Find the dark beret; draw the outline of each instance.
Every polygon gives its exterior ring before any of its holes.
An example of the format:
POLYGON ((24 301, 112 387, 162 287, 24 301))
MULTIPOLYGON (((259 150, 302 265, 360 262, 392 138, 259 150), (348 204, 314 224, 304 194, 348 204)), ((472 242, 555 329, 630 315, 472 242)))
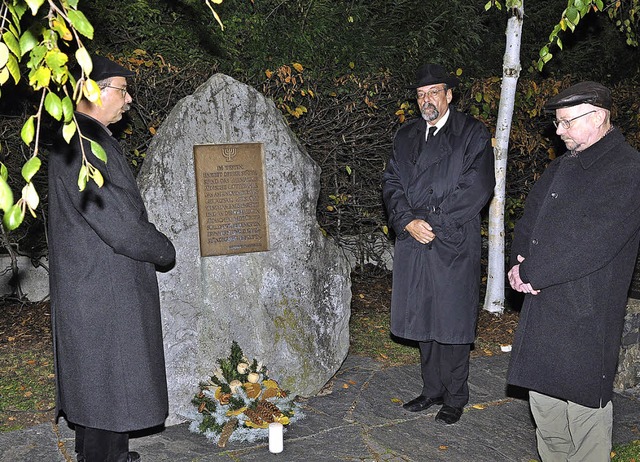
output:
MULTIPOLYGON (((125 68, 119 64, 107 58, 96 55, 91 56, 93 67, 89 77, 95 81, 99 81, 114 77, 131 77, 135 75, 135 73, 125 68)), ((80 76, 81 72, 80 66, 76 66, 71 72, 77 80, 80 76)))
POLYGON ((426 64, 421 66, 416 73, 416 83, 407 87, 409 89, 414 89, 430 85, 442 83, 446 84, 448 87, 452 88, 456 86, 459 82, 458 78, 447 73, 443 67, 437 64, 426 64))
POLYGON ((582 104, 589 104, 609 110, 611 109, 612 101, 610 90, 604 86, 596 82, 586 81, 574 85, 564 90, 557 95, 549 99, 545 106, 545 110, 552 111, 556 109, 570 107, 582 104))

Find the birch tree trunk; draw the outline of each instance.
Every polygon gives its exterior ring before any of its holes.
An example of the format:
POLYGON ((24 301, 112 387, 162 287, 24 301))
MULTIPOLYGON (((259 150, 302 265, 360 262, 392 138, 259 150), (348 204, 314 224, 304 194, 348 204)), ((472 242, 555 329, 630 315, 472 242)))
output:
POLYGON ((484 309, 493 313, 500 314, 504 311, 505 291, 505 231, 504 227, 505 193, 507 161, 509 137, 514 109, 516 88, 521 68, 520 63, 520 50, 524 8, 524 0, 511 2, 511 15, 507 22, 506 35, 506 45, 503 63, 503 75, 494 149, 496 184, 489 211, 489 247, 487 287, 484 304, 484 309))

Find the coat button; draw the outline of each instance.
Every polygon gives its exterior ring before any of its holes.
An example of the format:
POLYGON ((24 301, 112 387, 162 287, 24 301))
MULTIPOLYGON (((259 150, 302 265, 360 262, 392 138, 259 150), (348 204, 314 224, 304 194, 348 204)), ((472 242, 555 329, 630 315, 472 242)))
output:
POLYGON ((432 194, 433 193, 433 189, 431 187, 428 191, 428 194, 432 194))
POLYGON ((558 197, 558 193, 554 192, 552 192, 551 195, 552 198, 556 199, 558 197))
POLYGON ((538 240, 536 239, 532 239, 531 243, 534 245, 538 245, 538 240))

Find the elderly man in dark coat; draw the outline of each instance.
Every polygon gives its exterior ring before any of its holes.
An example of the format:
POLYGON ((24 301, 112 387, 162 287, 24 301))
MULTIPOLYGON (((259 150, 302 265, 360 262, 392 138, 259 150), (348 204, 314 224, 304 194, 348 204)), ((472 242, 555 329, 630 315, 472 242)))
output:
POLYGON ((570 87, 548 101, 546 108, 555 111, 557 132, 569 150, 550 164, 532 189, 527 199, 523 216, 517 224, 513 243, 509 279, 514 290, 526 293, 515 340, 508 375, 508 383, 530 389, 530 406, 537 425, 538 450, 543 461, 604 461, 610 458, 612 422, 612 394, 628 293, 640 237, 640 154, 627 143, 621 132, 610 124, 611 95, 607 88, 595 82, 583 82, 570 87))
POLYGON ((168 413, 168 405, 158 289, 154 265, 169 266, 175 258, 175 250, 171 242, 148 221, 146 211, 134 178, 120 146, 106 126, 119 120, 132 102, 125 79, 133 73, 111 61, 95 56, 91 75, 101 89, 101 105, 83 99, 77 106, 76 119, 79 131, 67 146, 62 140, 49 157, 49 243, 51 300, 57 389, 56 416, 64 415, 75 427, 78 461, 97 462, 120 462, 140 460, 138 453, 128 451, 129 441, 128 432, 162 425, 168 413), (78 178, 83 162, 83 154, 104 179, 104 185, 100 188, 92 180, 80 191, 78 178), (92 154, 91 142, 97 143, 107 152, 107 161, 103 162, 92 154))
POLYGON ((417 83, 410 88, 416 89, 422 116, 402 126, 395 136, 392 156, 383 175, 383 195, 390 223, 397 236, 394 255, 391 318, 391 332, 396 336, 419 342, 423 385, 421 395, 403 405, 410 412, 423 411, 436 404, 444 404, 436 416, 437 421, 450 425, 458 421, 468 400, 469 393, 467 385, 470 347, 474 341, 479 293, 481 240, 480 227, 480 213, 490 197, 495 183, 491 138, 483 123, 450 107, 453 89, 459 81, 437 64, 426 64, 417 71, 417 83))

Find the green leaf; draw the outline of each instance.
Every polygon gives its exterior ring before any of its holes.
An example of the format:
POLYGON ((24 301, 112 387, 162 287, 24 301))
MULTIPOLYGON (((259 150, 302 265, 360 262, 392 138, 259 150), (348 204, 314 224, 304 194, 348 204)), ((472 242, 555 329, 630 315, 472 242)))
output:
POLYGON ((30 210, 31 211, 35 210, 39 204, 39 196, 37 192, 33 183, 30 182, 22 188, 22 198, 25 203, 30 210))
POLYGON ((14 204, 5 214, 3 218, 3 222, 5 227, 10 231, 15 229, 20 226, 23 221, 24 217, 24 212, 19 204, 14 204))
POLYGON ((9 58, 6 68, 8 69, 16 84, 19 82, 21 75, 19 65, 17 60, 14 55, 10 55, 9 58))
POLYGON ((61 102, 64 122, 68 124, 72 119, 73 118, 73 114, 74 108, 73 103, 70 97, 69 96, 65 96, 62 100, 61 102))
POLYGON ((3 41, 6 46, 15 55, 19 57, 22 56, 20 44, 14 35, 10 31, 6 31, 2 36, 3 41))
POLYGON ((33 16, 37 15, 38 10, 45 0, 25 0, 28 6, 31 10, 33 16))
POLYGON ((35 156, 29 159, 23 166, 21 172, 24 179, 27 183, 30 182, 33 177, 39 170, 41 166, 41 161, 39 157, 35 156))
POLYGON ((73 120, 68 123, 63 124, 62 133, 63 137, 67 143, 71 143, 70 142, 74 135, 76 131, 76 125, 74 121, 73 120))
POLYGON ((63 113, 62 102, 59 96, 50 90, 45 98, 44 105, 45 109, 55 120, 60 121, 62 118, 63 113))
POLYGON ((99 159, 103 161, 105 164, 107 161, 107 155, 105 151, 100 144, 92 140, 90 140, 91 148, 92 153, 99 159))
POLYGON ((90 39, 93 39, 94 28, 81 11, 77 10, 68 10, 68 17, 71 24, 79 33, 90 39))
POLYGON ((544 47, 540 49, 539 54, 540 57, 542 58, 548 54, 549 53, 549 49, 548 46, 544 46, 544 47))
POLYGON ((77 9, 78 1, 80 0, 67 0, 68 5, 72 8, 75 9, 77 9))
POLYGON ((94 168, 91 174, 92 177, 99 188, 103 187, 104 181, 103 177, 101 173, 98 169, 94 168))
POLYGON ((25 3, 19 2, 13 5, 9 4, 9 11, 10 11, 15 23, 19 23, 22 17, 26 11, 27 10, 27 6, 25 3))
POLYGON ((604 10, 604 5, 602 1, 603 0, 597 0, 595 2, 596 6, 600 12, 604 10))
POLYGON ((352 170, 350 166, 346 165, 348 166, 345 167, 348 174, 350 175, 352 174, 352 170))
POLYGON ((29 83, 36 91, 49 86, 50 81, 51 77, 51 71, 48 67, 40 66, 36 70, 31 72, 29 76, 29 83))
POLYGON ((22 53, 28 53, 38 44, 38 40, 32 29, 29 29, 24 32, 20 38, 19 46, 22 53))
POLYGON ((492 6, 492 1, 490 0, 490 1, 486 3, 484 7, 485 11, 488 11, 492 6))
POLYGON ((9 79, 10 75, 9 71, 6 66, 5 68, 0 69, 0 86, 4 85, 9 79))
POLYGON ((89 75, 91 72, 93 67, 91 59, 89 53, 85 47, 80 47, 75 53, 76 60, 86 75, 89 75))
POLYGON ((0 178, 4 179, 6 182, 8 178, 8 170, 5 164, 0 162, 0 178))
POLYGON ((85 164, 80 168, 77 185, 78 184, 79 191, 83 191, 85 188, 87 183, 88 177, 88 169, 85 164))
POLYGON ((565 14, 566 18, 574 25, 575 25, 579 22, 580 16, 578 9, 574 7, 568 7, 565 14))
MULTIPOLYGON (((5 212, 13 205, 13 193, 6 180, 2 175, 0 178, 0 209, 5 212)), ((6 167, 2 166, 4 167, 6 171, 6 167)))
POLYGON ((23 141, 26 145, 30 145, 33 140, 35 132, 35 116, 30 116, 24 124, 21 130, 21 137, 23 141))

